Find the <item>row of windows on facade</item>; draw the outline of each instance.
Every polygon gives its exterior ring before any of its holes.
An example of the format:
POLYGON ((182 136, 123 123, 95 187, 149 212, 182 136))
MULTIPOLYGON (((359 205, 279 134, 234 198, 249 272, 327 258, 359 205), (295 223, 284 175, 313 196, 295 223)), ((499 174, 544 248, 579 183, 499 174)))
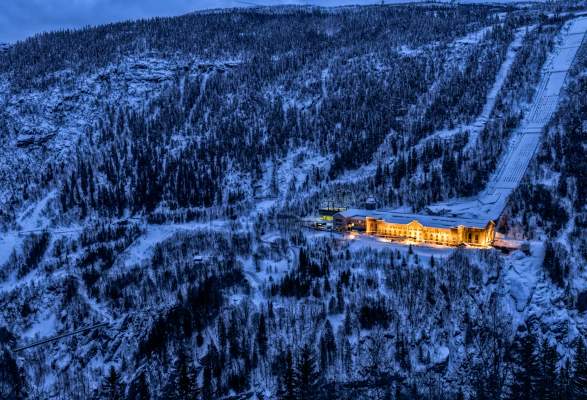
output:
MULTIPOLYGON (((419 233, 418 231, 407 231, 403 229, 386 228, 382 228, 377 230, 377 234, 382 236, 405 237, 409 237, 413 238, 418 239, 419 233)), ((421 235, 423 240, 429 240, 439 242, 458 242, 458 238, 455 237, 455 235, 446 233, 435 233, 425 232, 421 235)), ((479 235, 475 234, 473 239, 473 234, 469 232, 468 237, 469 242, 479 243, 479 235)))

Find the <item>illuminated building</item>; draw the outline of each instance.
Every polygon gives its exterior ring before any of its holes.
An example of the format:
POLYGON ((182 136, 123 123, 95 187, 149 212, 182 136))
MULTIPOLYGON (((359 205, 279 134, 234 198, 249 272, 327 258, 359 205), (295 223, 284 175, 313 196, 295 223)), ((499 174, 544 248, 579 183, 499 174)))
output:
POLYGON ((321 219, 325 221, 332 221, 334 215, 345 210, 345 208, 335 207, 324 207, 319 209, 320 220, 321 219))
POLYGON ((495 223, 490 220, 444 216, 438 216, 393 212, 378 210, 350 209, 334 214, 334 229, 341 231, 356 231, 379 237, 395 240, 407 240, 417 243, 424 243, 451 246, 467 245, 483 247, 491 246, 495 237, 495 223))

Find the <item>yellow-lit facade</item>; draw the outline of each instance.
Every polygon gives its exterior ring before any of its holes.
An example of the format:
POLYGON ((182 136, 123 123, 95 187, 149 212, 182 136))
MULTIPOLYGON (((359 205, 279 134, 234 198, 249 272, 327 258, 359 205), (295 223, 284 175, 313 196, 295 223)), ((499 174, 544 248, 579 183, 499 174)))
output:
POLYGON ((487 247, 493 244, 495 237, 495 225, 493 221, 489 220, 444 216, 423 215, 402 213, 378 210, 350 209, 333 215, 333 228, 341 232, 357 232, 392 240, 450 246, 468 245, 478 247, 487 247))
POLYGON ((380 237, 399 240, 409 240, 419 243, 424 243, 451 246, 457 246, 463 244, 484 247, 490 246, 493 242, 495 235, 495 224, 490 220, 485 228, 473 227, 469 227, 462 225, 448 228, 432 227, 425 226, 416 220, 414 220, 406 224, 393 223, 371 217, 366 217, 365 222, 365 233, 380 237))

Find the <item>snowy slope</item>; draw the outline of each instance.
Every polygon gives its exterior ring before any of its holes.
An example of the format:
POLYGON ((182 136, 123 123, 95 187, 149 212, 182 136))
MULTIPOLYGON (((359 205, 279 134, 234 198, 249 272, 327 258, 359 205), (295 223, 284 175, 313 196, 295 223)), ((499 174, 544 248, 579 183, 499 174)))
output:
POLYGON ((521 46, 523 40, 527 33, 531 32, 537 26, 528 26, 520 29, 516 31, 514 39, 508 48, 506 57, 498 72, 494 83, 487 95, 485 103, 481 112, 471 124, 459 126, 449 130, 442 130, 431 135, 426 138, 428 140, 439 138, 445 139, 466 131, 469 133, 469 140, 466 147, 475 146, 478 136, 485 126, 496 104, 497 97, 505 82, 515 58, 517 51, 521 46))
POLYGON ((542 76, 529 111, 512 137, 507 152, 502 158, 486 189, 474 199, 452 200, 432 205, 428 208, 436 213, 441 211, 465 216, 483 217, 494 220, 498 219, 506 205, 508 197, 521 181, 528 166, 540 142, 541 133, 553 114, 560 100, 560 93, 575 56, 587 32, 587 17, 581 17, 570 21, 564 26, 559 37, 554 50, 543 67, 542 76))
MULTIPOLYGON (((181 60, 152 55, 127 57, 92 73, 77 76, 71 71, 62 71, 64 80, 69 80, 67 87, 60 85, 50 87, 47 91, 30 90, 17 92, 11 91, 9 85, 0 76, 0 98, 8 123, 11 128, 8 132, 0 132, 0 157, 3 161, 0 165, 0 206, 10 201, 10 193, 21 192, 23 188, 15 188, 15 175, 24 168, 34 170, 34 174, 39 174, 48 163, 67 159, 85 131, 104 117, 105 109, 115 104, 133 109, 140 109, 151 100, 161 94, 173 80, 178 71, 187 71, 190 77, 200 76, 207 77, 219 71, 223 72, 226 65, 234 65, 235 60, 215 61, 201 59, 181 60)), ((202 94, 205 89, 205 79, 202 83, 202 94)))
MULTIPOLYGON (((18 365, 23 366, 33 395, 40 397, 92 397, 104 383, 111 366, 128 389, 143 372, 153 395, 166 399, 166 390, 175 385, 180 353, 186 351, 197 387, 202 387, 208 361, 219 355, 219 368, 213 378, 225 398, 276 398, 286 351, 292 350, 295 361, 306 343, 316 352, 316 362, 329 391, 348 390, 347 399, 385 398, 375 387, 379 381, 403 382, 396 389, 408 397, 412 390, 434 393, 435 398, 454 398, 462 390, 467 398, 475 398, 473 371, 489 371, 492 366, 483 363, 507 355, 517 328, 532 320, 541 324, 541 338, 558 342, 561 364, 569 355, 573 340, 587 328, 583 317, 563 303, 561 292, 543 274, 544 243, 531 242, 528 251, 503 254, 498 251, 401 245, 383 240, 305 229, 298 216, 315 213, 315 202, 330 185, 369 186, 378 161, 392 156, 391 145, 403 138, 393 131, 376 152, 372 162, 333 178, 318 180, 317 175, 327 177, 333 156, 306 144, 288 143, 283 155, 262 162, 257 180, 230 166, 220 185, 245 191, 247 201, 232 203, 229 216, 217 205, 186 223, 149 223, 144 218, 92 217, 70 226, 49 226, 58 206, 60 191, 48 191, 40 199, 29 198, 16 216, 14 225, 0 234, 0 265, 10 269, 10 276, 0 283, 0 323, 16 336, 15 346, 105 320, 109 326, 17 353, 18 365), (20 258, 13 264, 9 255, 25 253, 22 244, 45 227, 51 238, 43 257, 28 271, 19 277, 20 258), (261 317, 265 318, 266 354, 259 350, 263 343, 261 317), (333 342, 336 349, 331 360, 322 354, 333 342), (303 207, 294 208, 295 201, 308 201, 303 207)), ((23 131, 39 125, 57 133, 40 146, 32 145, 0 153, 7 161, 0 176, 9 183, 11 168, 43 159, 44 154, 75 145, 87 125, 97 120, 109 102, 139 110, 167 87, 179 67, 203 78, 194 89, 200 100, 219 87, 213 76, 222 65, 195 60, 191 65, 152 55, 126 59, 80 78, 71 89, 62 92, 25 92, 7 97, 12 122, 23 131), (22 103, 48 104, 35 115, 18 107, 22 103), (63 120, 53 119, 52 109, 58 108, 63 120)), ((546 124, 558 103, 565 74, 557 67, 567 68, 585 31, 585 19, 569 22, 547 64, 534 102, 493 180, 493 193, 485 192, 473 199, 459 199, 432 206, 459 214, 488 216, 502 206, 500 190, 509 195, 521 178, 534 152, 536 124, 546 124)), ((468 128, 478 134, 492 110, 527 30, 518 30, 484 100, 482 112, 468 128)), ((332 71, 320 64, 313 81, 318 102, 337 95, 332 71)), ((476 44, 488 29, 484 28, 448 45, 455 49, 476 44)), ((181 142, 190 139, 173 131, 173 141, 181 142)), ((402 48, 405 56, 426 50, 402 48)), ((11 132, 11 145, 22 135, 11 132)), ((447 138, 456 132, 444 131, 447 138)))

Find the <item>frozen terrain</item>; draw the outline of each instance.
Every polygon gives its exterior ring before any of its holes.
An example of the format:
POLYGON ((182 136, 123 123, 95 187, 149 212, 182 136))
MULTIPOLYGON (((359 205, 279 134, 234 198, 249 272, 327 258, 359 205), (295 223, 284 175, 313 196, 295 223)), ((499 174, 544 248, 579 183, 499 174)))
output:
POLYGON ((480 133, 484 128, 488 121, 497 101, 497 97, 505 82, 516 56, 517 52, 521 46, 523 40, 527 33, 535 29, 535 25, 518 29, 514 39, 508 48, 505 60, 498 71, 496 79, 487 96, 482 111, 471 124, 459 126, 449 130, 443 130, 429 136, 427 139, 443 138, 448 138, 463 132, 468 132, 469 136, 467 147, 474 146, 480 133))
MULTIPOLYGON (((525 10, 491 6, 461 7, 473 13, 462 18, 467 28, 455 35, 458 25, 434 27, 430 41, 397 40, 392 26, 381 31, 373 21, 384 23, 405 6, 374 7, 339 9, 330 14, 294 12, 300 25, 284 23, 283 11, 255 10, 211 18, 212 33, 185 57, 173 56, 178 43, 196 43, 199 18, 145 22, 143 41, 163 32, 164 52, 131 49, 124 58, 69 75, 68 84, 9 91, 10 77, 0 78, 6 114, 0 108, 0 130, 7 128, 0 160, 0 212, 10 211, 0 234, 0 372, 6 355, 12 355, 32 398, 134 398, 138 386, 152 394, 142 398, 279 399, 290 353, 296 375, 307 345, 321 381, 306 385, 311 395, 288 398, 314 398, 319 389, 329 395, 320 398, 446 400, 479 398, 486 382, 498 382, 499 389, 487 388, 484 398, 507 399, 516 376, 516 341, 535 328, 540 361, 550 342, 557 350, 556 370, 573 360, 573 343, 587 332, 587 320, 577 298, 587 294, 579 252, 582 216, 571 212, 551 241, 576 259, 554 254, 538 212, 529 204, 517 214, 509 212, 521 199, 519 181, 544 182, 526 169, 541 139, 545 149, 550 136, 539 137, 559 107, 567 107, 580 61, 573 61, 585 34, 587 17, 571 21, 559 32, 565 18, 537 16, 516 17, 525 10), (478 249, 391 242, 382 238, 309 229, 308 220, 323 203, 363 202, 368 194, 382 209, 406 215, 433 202, 427 220, 462 221, 493 218, 508 203, 509 229, 498 238, 518 237, 522 212, 537 235, 520 234, 519 247, 478 249), (490 157, 484 127, 493 127, 503 104, 514 105, 516 131, 496 138, 496 148, 507 148, 487 188, 470 178, 479 159, 490 157), (7 184, 26 183, 52 165, 58 175, 20 198, 22 191, 7 184), (416 106, 430 111, 424 132, 400 122, 381 129, 391 116, 408 123, 416 106), (560 285, 552 279, 548 261, 570 271, 560 285), (218 33, 224 25, 244 40, 220 40, 218 33), (251 58, 230 51, 251 42, 251 58), (221 41, 218 53, 205 53, 207 41, 221 41), (118 380, 123 388, 120 397, 107 393, 118 380), (193 395, 174 393, 191 380, 193 395), (357 35, 374 38, 354 48, 357 35), (43 344, 38 341, 73 332, 78 332, 43 344), (453 193, 478 193, 474 198, 461 198, 453 193), (287 40, 308 29, 304 40, 287 40), (499 380, 485 371, 505 372, 499 380), (30 165, 32 170, 19 173, 19 165, 30 165), (527 111, 524 120, 517 120, 518 110, 527 111), (277 42, 285 46, 268 51, 277 42), (322 54, 325 43, 334 45, 322 54)), ((461 6, 419 4, 398 21, 418 39, 438 13, 458 11, 461 6)), ((122 42, 134 28, 133 24, 111 31, 122 42)), ((58 49, 62 39, 48 35, 47 52, 58 49)), ((491 169, 479 165, 484 181, 491 169)), ((559 135, 571 138, 573 129, 559 135)))
POLYGON ((483 218, 497 220, 506 206, 508 197, 519 184, 540 142, 541 133, 551 118, 557 107, 567 74, 570 69, 576 54, 584 39, 587 28, 587 17, 581 17, 570 21, 563 28, 553 51, 547 60, 542 71, 542 77, 529 109, 519 128, 513 134, 509 144, 507 152, 502 158, 495 172, 485 190, 475 197, 470 199, 456 199, 428 206, 429 210, 436 213, 442 213, 461 216, 483 218))

